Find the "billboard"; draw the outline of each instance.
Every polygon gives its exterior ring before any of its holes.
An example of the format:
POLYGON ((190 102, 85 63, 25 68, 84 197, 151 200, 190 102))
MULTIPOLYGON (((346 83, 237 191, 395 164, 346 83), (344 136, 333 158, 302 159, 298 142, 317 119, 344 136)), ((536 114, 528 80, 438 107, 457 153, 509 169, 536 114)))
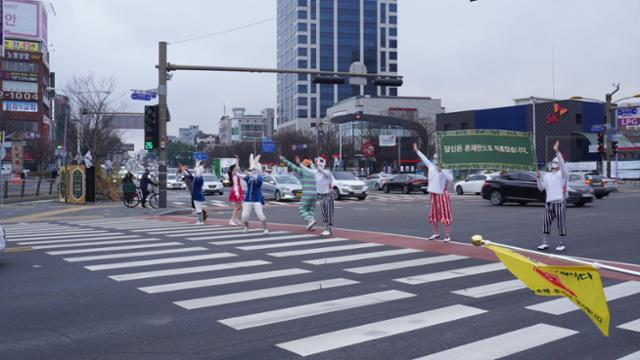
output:
POLYGON ((16 37, 22 39, 28 39, 42 42, 46 44, 48 40, 48 19, 45 7, 40 1, 24 0, 4 0, 4 12, 3 21, 5 37, 16 37))
POLYGON ((38 102, 13 101, 3 100, 2 105, 3 111, 27 112, 38 112, 38 102))
POLYGON ((630 107, 618 108, 616 111, 616 118, 617 126, 621 131, 628 130, 640 130, 640 106, 636 107, 630 107))
POLYGON ((33 82, 11 81, 6 80, 2 82, 2 91, 11 92, 19 92, 38 93, 38 84, 33 82))
POLYGON ((4 56, 6 60, 31 61, 38 61, 42 60, 42 54, 37 53, 20 51, 12 50, 8 50, 6 51, 5 52, 5 56, 4 56))
POLYGON ((16 40, 4 39, 4 50, 14 50, 32 52, 41 52, 42 48, 41 44, 37 42, 26 41, 16 40))

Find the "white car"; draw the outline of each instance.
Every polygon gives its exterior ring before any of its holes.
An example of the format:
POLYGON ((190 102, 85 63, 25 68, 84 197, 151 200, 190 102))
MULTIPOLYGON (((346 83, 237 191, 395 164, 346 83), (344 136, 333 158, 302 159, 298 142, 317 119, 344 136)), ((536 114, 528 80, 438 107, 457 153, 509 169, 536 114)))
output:
POLYGON ((354 174, 346 172, 333 172, 333 186, 334 196, 337 201, 344 197, 356 197, 360 200, 366 199, 368 188, 364 181, 357 178, 354 174))
POLYGON ((462 195, 466 193, 481 194, 483 185, 486 180, 489 180, 498 175, 493 173, 491 174, 476 174, 470 175, 464 180, 455 183, 454 188, 458 195, 462 195))
POLYGON ((182 190, 187 188, 185 182, 177 179, 174 177, 169 177, 168 175, 167 180, 167 190, 182 190))
POLYGON ((378 190, 378 191, 383 189, 384 184, 389 180, 395 176, 393 174, 383 173, 375 173, 377 174, 373 174, 369 175, 366 181, 366 184, 368 188, 378 190))
POLYGON ((221 181, 213 174, 204 174, 203 179, 204 177, 203 192, 205 195, 210 194, 216 194, 223 195, 223 185, 221 181))

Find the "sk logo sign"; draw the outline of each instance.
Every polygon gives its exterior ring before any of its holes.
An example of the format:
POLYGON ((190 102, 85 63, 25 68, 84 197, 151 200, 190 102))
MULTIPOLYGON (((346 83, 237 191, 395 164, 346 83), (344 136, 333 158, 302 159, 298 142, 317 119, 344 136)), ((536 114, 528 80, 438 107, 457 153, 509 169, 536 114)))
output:
POLYGON ((559 104, 555 103, 553 105, 553 113, 548 115, 547 116, 546 120, 547 124, 558 124, 560 117, 561 117, 566 114, 569 110, 560 106, 559 104))

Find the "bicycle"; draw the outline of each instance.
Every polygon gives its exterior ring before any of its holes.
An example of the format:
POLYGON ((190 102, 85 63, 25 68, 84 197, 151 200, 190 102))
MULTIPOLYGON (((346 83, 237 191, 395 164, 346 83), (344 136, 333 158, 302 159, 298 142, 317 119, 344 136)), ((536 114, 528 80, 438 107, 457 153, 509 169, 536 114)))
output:
MULTIPOLYGON (((129 208, 135 208, 141 201, 142 197, 142 193, 140 189, 136 187, 136 191, 127 191, 123 185, 123 196, 122 200, 124 205, 129 208)), ((159 207, 159 195, 154 186, 147 197, 147 202, 151 208, 156 209, 159 207)))

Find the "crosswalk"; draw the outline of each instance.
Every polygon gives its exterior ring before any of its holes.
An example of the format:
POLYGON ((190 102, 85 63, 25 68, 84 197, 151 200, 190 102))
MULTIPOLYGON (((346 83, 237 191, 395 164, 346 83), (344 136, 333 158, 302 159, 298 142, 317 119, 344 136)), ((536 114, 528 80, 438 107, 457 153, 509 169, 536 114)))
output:
MULTIPOLYGON (((266 236, 259 230, 247 233, 235 227, 216 225, 195 226, 191 224, 151 219, 127 218, 7 225, 8 243, 31 247, 78 268, 109 279, 116 286, 132 286, 142 297, 161 296, 179 311, 206 311, 224 329, 242 334, 253 329, 273 328, 273 350, 282 352, 276 358, 318 356, 325 358, 348 358, 339 352, 359 351, 372 344, 388 344, 390 350, 398 337, 411 343, 413 353, 398 358, 433 359, 495 359, 559 344, 568 344, 574 337, 600 337, 586 317, 576 325, 556 320, 579 309, 563 297, 551 300, 530 296, 524 284, 512 277, 501 263, 486 262, 457 255, 432 254, 413 249, 402 249, 341 238, 323 238, 315 234, 300 234, 287 231, 273 231, 266 236), (437 348, 426 346, 422 339, 438 334, 446 327, 464 329, 480 321, 487 325, 504 318, 502 312, 488 306, 487 299, 506 299, 512 306, 515 322, 485 333, 468 333, 464 343, 455 341, 437 348), (323 317, 339 319, 330 324, 306 326, 323 317), (430 301, 435 294, 441 296, 448 303, 430 301), (416 337, 412 342, 406 338, 407 334, 416 337)), ((640 298, 640 282, 606 280, 605 293, 612 309, 618 303, 628 301, 637 303, 640 298)), ((611 331, 640 336, 640 311, 636 311, 633 318, 612 318, 611 331)), ((625 356, 631 360, 640 353, 640 341, 625 356)), ((392 352, 380 357, 393 358, 392 352)))

